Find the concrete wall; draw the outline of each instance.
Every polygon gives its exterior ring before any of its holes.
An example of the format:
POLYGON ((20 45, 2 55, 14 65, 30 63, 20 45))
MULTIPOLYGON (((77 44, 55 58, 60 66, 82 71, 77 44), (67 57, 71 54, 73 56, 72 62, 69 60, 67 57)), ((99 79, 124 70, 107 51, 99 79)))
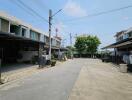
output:
POLYGON ((26 38, 30 38, 30 29, 28 28, 27 27, 26 38))
POLYGON ((2 32, 9 32, 9 21, 7 21, 3 19, 1 19, 0 23, 1 21, 1 25, 0 26, 2 27, 0 28, 2 32))
POLYGON ((44 42, 44 35, 42 34, 40 34, 40 41, 43 42, 44 42))

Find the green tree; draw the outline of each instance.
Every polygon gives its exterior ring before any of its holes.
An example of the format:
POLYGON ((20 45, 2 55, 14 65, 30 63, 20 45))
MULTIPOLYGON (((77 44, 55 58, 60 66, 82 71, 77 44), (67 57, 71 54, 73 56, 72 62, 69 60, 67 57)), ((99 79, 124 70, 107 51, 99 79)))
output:
POLYGON ((86 35, 88 36, 78 36, 76 39, 75 46, 81 57, 82 53, 88 54, 91 54, 91 56, 96 53, 97 50, 100 43, 101 43, 98 37, 96 36, 86 35))
POLYGON ((69 46, 65 47, 72 51, 75 51, 75 48, 71 46, 69 46))
POLYGON ((73 54, 75 50, 75 48, 71 46, 70 46, 65 47, 69 50, 66 51, 66 54, 68 58, 72 58, 73 56, 73 54))
POLYGON ((84 51, 85 53, 86 47, 86 37, 82 36, 80 36, 76 38, 76 40, 75 45, 76 49, 80 55, 81 56, 84 51))

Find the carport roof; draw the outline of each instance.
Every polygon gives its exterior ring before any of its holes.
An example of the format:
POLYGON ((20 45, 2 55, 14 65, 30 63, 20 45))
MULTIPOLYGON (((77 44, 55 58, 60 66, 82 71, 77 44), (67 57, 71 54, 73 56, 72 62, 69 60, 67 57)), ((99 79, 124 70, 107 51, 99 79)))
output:
POLYGON ((19 36, 17 36, 13 34, 2 32, 0 30, 0 40, 4 39, 5 40, 11 40, 24 41, 32 42, 37 43, 46 44, 43 42, 39 41, 28 38, 19 36))
POLYGON ((111 44, 107 46, 102 48, 103 49, 116 48, 125 46, 130 45, 132 45, 132 38, 129 38, 125 39, 121 41, 117 42, 113 44, 111 44))

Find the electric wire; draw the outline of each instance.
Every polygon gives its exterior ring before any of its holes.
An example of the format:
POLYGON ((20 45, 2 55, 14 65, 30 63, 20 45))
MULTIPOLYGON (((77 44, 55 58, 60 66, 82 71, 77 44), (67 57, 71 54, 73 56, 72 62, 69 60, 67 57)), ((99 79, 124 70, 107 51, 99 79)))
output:
POLYGON ((132 8, 132 5, 127 6, 114 9, 108 10, 109 11, 104 11, 97 13, 85 16, 71 19, 67 20, 63 20, 64 22, 68 22, 77 21, 83 19, 94 17, 106 14, 115 12, 124 10, 125 9, 132 8))
POLYGON ((17 0, 17 2, 18 2, 23 6, 33 13, 40 18, 44 20, 42 21, 46 21, 44 22, 49 23, 49 21, 42 16, 34 10, 28 6, 23 2, 21 0, 17 0))

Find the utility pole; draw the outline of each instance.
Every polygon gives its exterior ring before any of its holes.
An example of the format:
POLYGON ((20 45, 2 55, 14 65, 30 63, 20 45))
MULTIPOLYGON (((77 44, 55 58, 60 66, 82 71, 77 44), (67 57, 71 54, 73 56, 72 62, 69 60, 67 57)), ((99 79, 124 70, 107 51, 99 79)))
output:
POLYGON ((50 8, 49 13, 49 58, 51 62, 51 29, 52 23, 51 25, 52 17, 52 10, 50 8))
POLYGON ((73 55, 72 48, 72 34, 70 32, 70 38, 71 50, 71 59, 73 59, 73 55))
POLYGON ((56 13, 52 14, 52 10, 50 8, 49 13, 49 59, 51 62, 51 33, 52 23, 51 22, 54 16, 58 14, 58 13, 62 11, 62 9, 58 10, 56 13))

